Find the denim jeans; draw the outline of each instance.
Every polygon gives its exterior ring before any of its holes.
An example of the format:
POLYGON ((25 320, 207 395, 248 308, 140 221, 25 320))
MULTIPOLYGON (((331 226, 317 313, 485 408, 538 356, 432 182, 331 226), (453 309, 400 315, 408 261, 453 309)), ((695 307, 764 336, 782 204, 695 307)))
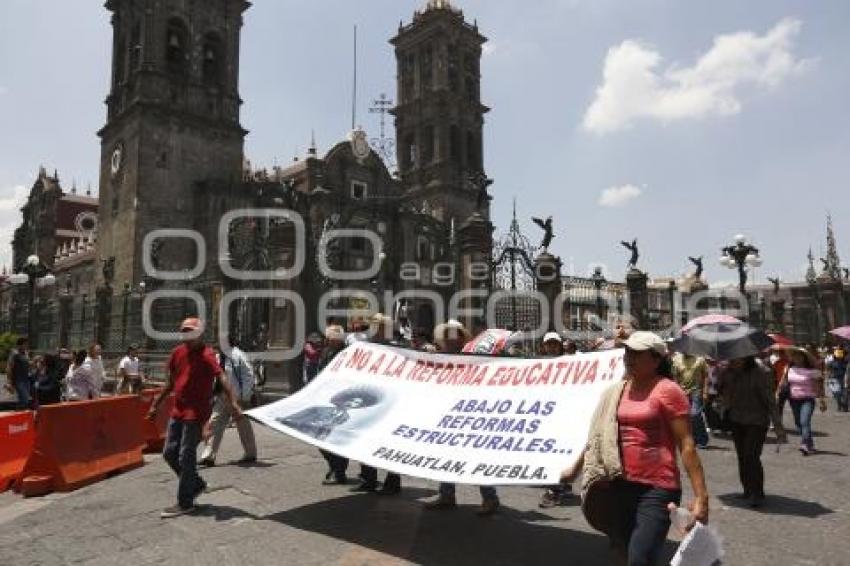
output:
POLYGON ((178 476, 178 504, 183 508, 188 508, 192 506, 195 498, 203 489, 206 485, 197 472, 197 448, 201 440, 201 423, 194 421, 187 421, 171 418, 168 424, 166 440, 163 451, 163 458, 178 476))
POLYGON ((698 446, 706 446, 709 442, 709 437, 705 426, 705 422, 703 416, 703 400, 701 391, 695 391, 689 394, 690 408, 690 415, 693 439, 698 446))
POLYGON ((829 387, 836 402, 838 411, 848 412, 848 402, 847 391, 843 379, 829 379, 829 387))
POLYGON ((812 397, 805 399, 791 399, 790 402, 794 417, 795 424, 800 432, 801 436, 801 444, 809 449, 813 449, 814 445, 811 426, 811 421, 815 406, 815 401, 812 397))
POLYGON ((664 489, 619 479, 612 482, 612 487, 621 503, 616 521, 618 525, 617 534, 612 537, 615 548, 620 552, 627 555, 627 565, 632 566, 649 566, 657 563, 669 530, 671 522, 667 505, 672 502, 678 505, 681 499, 681 491, 664 489))
POLYGON ((17 380, 13 383, 17 398, 16 407, 19 410, 27 410, 32 408, 32 403, 31 386, 29 381, 17 380))
POLYGON ((732 422, 732 429, 733 439, 738 460, 739 476, 745 496, 764 497, 764 473, 762 464, 760 459, 768 428, 755 425, 746 425, 732 422))
MULTIPOLYGON (((479 490, 483 501, 487 501, 498 500, 498 497, 496 488, 492 486, 479 486, 479 490)), ((455 498, 456 485, 452 483, 440 483, 439 488, 439 493, 442 498, 455 498)))

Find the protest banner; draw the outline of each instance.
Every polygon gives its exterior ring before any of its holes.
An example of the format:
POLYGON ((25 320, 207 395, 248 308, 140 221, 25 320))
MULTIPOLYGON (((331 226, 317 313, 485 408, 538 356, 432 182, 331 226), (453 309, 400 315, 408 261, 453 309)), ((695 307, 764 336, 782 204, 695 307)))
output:
POLYGON ((329 451, 380 468, 406 475, 434 480, 479 485, 545 485, 557 483, 561 471, 575 462, 586 442, 590 421, 601 392, 623 376, 622 349, 554 358, 525 359, 485 356, 431 354, 362 342, 344 349, 316 379, 296 394, 281 401, 245 412, 248 416, 272 428, 329 451))

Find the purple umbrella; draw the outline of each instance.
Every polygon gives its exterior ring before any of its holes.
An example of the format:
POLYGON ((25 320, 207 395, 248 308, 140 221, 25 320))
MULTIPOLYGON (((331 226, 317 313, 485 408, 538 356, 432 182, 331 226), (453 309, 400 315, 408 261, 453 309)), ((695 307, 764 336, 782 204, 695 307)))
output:
POLYGON ((845 340, 850 340, 850 326, 843 326, 834 329, 828 332, 834 335, 845 340))

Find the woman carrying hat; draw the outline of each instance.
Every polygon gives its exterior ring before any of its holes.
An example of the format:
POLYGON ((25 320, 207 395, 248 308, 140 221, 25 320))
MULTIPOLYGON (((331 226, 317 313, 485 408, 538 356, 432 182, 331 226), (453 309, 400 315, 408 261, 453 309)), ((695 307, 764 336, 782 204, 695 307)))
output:
POLYGON ((624 340, 626 379, 609 387, 602 395, 593 417, 587 445, 575 466, 562 474, 562 481, 571 481, 582 470, 582 510, 591 526, 607 534, 621 561, 632 565, 657 563, 670 526, 670 507, 680 504, 681 482, 676 456, 678 452, 689 477, 695 500, 689 507, 695 519, 703 523, 708 522, 708 495, 702 466, 690 432, 689 402, 681 388, 667 376, 659 372, 666 355, 666 344, 654 333, 637 331, 624 340))

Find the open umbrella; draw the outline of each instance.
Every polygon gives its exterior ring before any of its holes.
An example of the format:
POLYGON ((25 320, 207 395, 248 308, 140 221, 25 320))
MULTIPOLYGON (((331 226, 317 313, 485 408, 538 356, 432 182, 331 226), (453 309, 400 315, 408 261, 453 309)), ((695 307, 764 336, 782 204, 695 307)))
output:
POLYGON ((690 320, 681 330, 682 333, 686 333, 699 326, 711 325, 720 323, 733 324, 741 324, 742 321, 729 315, 719 314, 707 314, 690 320))
POLYGON ((831 335, 832 334, 836 336, 845 340, 850 340, 850 326, 842 326, 829 331, 831 335))
POLYGON ((467 353, 489 355, 500 355, 509 345, 509 340, 515 333, 509 330, 493 328, 485 330, 464 345, 463 352, 467 353))
POLYGON ((781 346, 791 346, 795 343, 791 339, 781 334, 775 333, 768 333, 768 336, 774 341, 774 345, 781 346))
POLYGON ((773 344, 773 340, 763 332, 739 321, 738 323, 719 323, 700 325, 689 332, 680 336, 671 342, 669 346, 671 350, 697 356, 706 357, 718 361, 728 360, 756 355, 773 344))

